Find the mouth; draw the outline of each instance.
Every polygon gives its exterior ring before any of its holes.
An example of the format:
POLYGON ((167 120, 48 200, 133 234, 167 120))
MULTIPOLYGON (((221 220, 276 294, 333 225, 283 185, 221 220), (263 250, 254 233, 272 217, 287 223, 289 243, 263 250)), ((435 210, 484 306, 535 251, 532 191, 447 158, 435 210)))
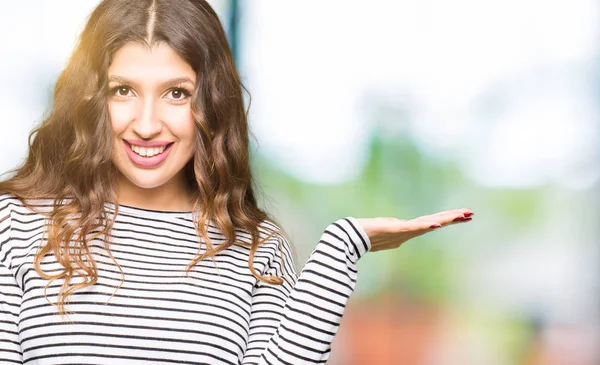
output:
POLYGON ((147 158, 151 158, 155 156, 159 155, 165 152, 168 148, 174 144, 174 142, 169 143, 159 146, 149 147, 145 147, 139 146, 132 144, 125 140, 124 141, 132 151, 141 157, 147 158))
POLYGON ((130 160, 136 165, 143 167, 153 167, 163 162, 168 156, 173 147, 174 142, 158 145, 146 147, 135 145, 123 139, 125 149, 130 160))

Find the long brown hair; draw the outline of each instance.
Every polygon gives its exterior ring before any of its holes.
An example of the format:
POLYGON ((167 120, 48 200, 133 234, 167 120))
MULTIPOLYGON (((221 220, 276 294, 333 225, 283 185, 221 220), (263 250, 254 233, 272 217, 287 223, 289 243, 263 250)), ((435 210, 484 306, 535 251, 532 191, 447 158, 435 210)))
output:
MULTIPOLYGON (((257 207, 249 161, 249 132, 240 79, 235 67, 225 33, 215 12, 204 0, 103 0, 92 13, 66 66, 55 85, 53 105, 48 116, 29 136, 29 153, 24 163, 13 171, 12 177, 0 183, 0 192, 13 194, 22 200, 52 197, 55 201, 49 216, 46 242, 35 257, 35 269, 44 278, 53 281, 64 277, 57 301, 60 314, 64 315, 66 298, 76 290, 92 285, 98 281, 98 269, 87 242, 101 234, 108 238, 116 215, 109 219, 104 207, 107 201, 117 202, 116 186, 118 171, 111 161, 112 133, 107 104, 108 89, 107 70, 116 51, 128 42, 137 42, 150 47, 159 42, 167 43, 196 71, 197 80, 192 102, 192 110, 197 126, 195 154, 185 168, 186 178, 194 194, 194 210, 199 218, 195 223, 198 234, 205 242, 207 251, 198 254, 186 268, 187 274, 201 260, 212 257, 236 243, 236 228, 243 228, 252 235, 248 264, 251 273, 259 280, 273 284, 282 284, 281 277, 261 276, 253 267, 254 254, 261 243, 259 225, 266 220, 274 221, 269 215, 257 207), (59 274, 49 275, 42 271, 40 265, 42 258, 51 252, 65 269, 59 274), (214 248, 203 224, 206 220, 214 222, 226 238, 226 242, 214 248), (70 279, 76 274, 83 276, 85 281, 70 286, 70 279)), ((284 233, 270 225, 270 235, 284 233)), ((120 267, 112 255, 107 241, 106 248, 116 265, 120 267)))

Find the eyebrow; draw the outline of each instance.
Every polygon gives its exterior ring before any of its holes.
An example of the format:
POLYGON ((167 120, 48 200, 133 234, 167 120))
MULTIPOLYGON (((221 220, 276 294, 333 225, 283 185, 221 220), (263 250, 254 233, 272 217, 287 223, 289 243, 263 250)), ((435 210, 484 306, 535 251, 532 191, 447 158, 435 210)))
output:
MULTIPOLYGON (((180 84, 185 83, 190 83, 193 85, 196 83, 188 77, 177 77, 179 78, 174 78, 166 80, 160 83, 159 86, 163 88, 166 87, 180 84)), ((114 75, 110 75, 108 82, 117 82, 130 85, 138 85, 135 81, 122 76, 114 75)))

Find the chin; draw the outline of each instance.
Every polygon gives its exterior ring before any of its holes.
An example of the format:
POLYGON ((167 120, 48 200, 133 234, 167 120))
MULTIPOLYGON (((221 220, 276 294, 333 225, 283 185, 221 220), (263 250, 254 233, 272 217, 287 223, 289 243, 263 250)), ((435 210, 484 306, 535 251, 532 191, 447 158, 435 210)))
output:
POLYGON ((120 173, 121 184, 128 185, 131 187, 136 187, 142 189, 154 189, 168 185, 174 185, 170 188, 176 189, 179 184, 178 180, 181 176, 185 164, 180 168, 178 164, 179 160, 177 155, 171 155, 168 157, 177 161, 163 161, 163 165, 150 169, 146 169, 134 166, 124 157, 114 159, 113 163, 120 173))
POLYGON ((152 189, 157 188, 166 184, 170 179, 169 177, 161 176, 143 176, 140 174, 135 173, 131 174, 126 172, 121 175, 133 185, 139 188, 144 189, 152 189))

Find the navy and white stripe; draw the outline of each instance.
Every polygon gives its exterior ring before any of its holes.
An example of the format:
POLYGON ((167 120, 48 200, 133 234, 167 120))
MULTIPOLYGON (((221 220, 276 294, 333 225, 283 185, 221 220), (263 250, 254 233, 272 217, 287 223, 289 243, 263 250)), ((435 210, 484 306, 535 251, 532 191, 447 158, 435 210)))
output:
MULTIPOLYGON (((98 237, 89 243, 98 267, 98 283, 70 295, 66 306, 70 321, 62 319, 44 296, 45 281, 33 268, 33 258, 44 238, 45 216, 29 209, 12 195, 0 195, 0 364, 263 364, 324 364, 329 356, 331 343, 337 331, 347 301, 354 289, 357 277, 356 261, 370 249, 369 239, 353 217, 340 219, 328 226, 298 276, 289 242, 275 235, 257 250, 254 266, 259 273, 284 277, 284 285, 271 285, 256 281, 247 267, 249 248, 235 244, 212 259, 202 260, 186 278, 185 267, 196 256, 201 240, 196 234, 192 213, 155 211, 121 205, 110 237, 98 237), (104 246, 104 241, 109 241, 111 251, 124 273, 124 278, 104 246)), ((61 267, 50 253, 42 261, 42 269, 49 274, 60 272, 61 267)), ((47 288, 47 298, 55 304, 62 280, 57 280, 47 288)), ((209 236, 215 246, 224 242, 224 237, 216 227, 208 225, 209 236)), ((42 210, 51 210, 51 200, 39 200, 34 204, 42 210)), ((238 240, 250 242, 250 235, 238 229, 238 240)), ((264 236, 274 224, 264 221, 260 230, 264 236)), ((107 211, 112 212, 114 207, 107 202, 107 211)), ((74 277, 72 283, 80 283, 81 277, 74 277)))

